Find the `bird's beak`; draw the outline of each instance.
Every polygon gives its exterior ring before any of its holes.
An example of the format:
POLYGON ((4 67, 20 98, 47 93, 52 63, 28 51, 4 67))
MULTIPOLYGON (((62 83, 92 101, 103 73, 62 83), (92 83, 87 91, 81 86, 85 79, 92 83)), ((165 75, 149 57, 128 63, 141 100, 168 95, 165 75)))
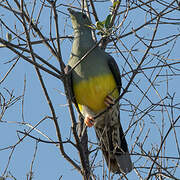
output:
POLYGON ((74 11, 70 8, 67 9, 72 16, 74 13, 74 11))

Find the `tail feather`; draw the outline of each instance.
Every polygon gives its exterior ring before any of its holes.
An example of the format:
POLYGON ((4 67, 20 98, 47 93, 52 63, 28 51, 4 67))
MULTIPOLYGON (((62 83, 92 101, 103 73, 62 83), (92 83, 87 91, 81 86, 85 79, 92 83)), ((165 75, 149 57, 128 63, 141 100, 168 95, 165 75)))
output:
POLYGON ((107 165, 112 172, 115 173, 129 173, 133 168, 127 144, 119 118, 119 111, 113 111, 115 112, 106 112, 100 119, 99 118, 97 124, 95 125, 95 129, 96 135, 100 143, 102 151, 106 161, 107 165))
MULTIPOLYGON (((119 106, 117 103, 117 106, 114 106, 108 111, 96 119, 95 126, 94 124, 96 135, 100 143, 101 148, 107 164, 110 171, 114 173, 125 173, 125 174, 131 171, 133 167, 129 153, 128 147, 122 127, 120 123, 119 110, 119 106)), ((83 112, 85 117, 87 112, 89 114, 92 116, 96 116, 95 115, 90 109, 85 106, 82 106, 83 112)))
MULTIPOLYGON (((133 168, 133 167, 129 153, 126 141, 124 136, 121 136, 121 147, 114 147, 113 144, 112 140, 111 131, 107 131, 107 136, 104 136, 102 130, 95 128, 96 134, 101 146, 102 151, 106 161, 108 168, 114 173, 129 173, 133 168)), ((122 128, 121 129, 122 131, 122 128)))
POLYGON ((124 153, 126 154, 119 155, 115 155, 116 160, 117 164, 119 167, 120 171, 118 172, 119 174, 121 170, 121 172, 122 172, 126 174, 127 173, 131 172, 131 171, 133 168, 131 160, 129 153, 124 153))

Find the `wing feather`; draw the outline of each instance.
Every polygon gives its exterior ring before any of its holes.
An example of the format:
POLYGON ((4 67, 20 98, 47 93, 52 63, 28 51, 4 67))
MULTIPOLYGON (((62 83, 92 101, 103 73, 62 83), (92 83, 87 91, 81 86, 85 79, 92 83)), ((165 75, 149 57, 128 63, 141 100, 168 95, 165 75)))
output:
POLYGON ((113 75, 116 82, 119 93, 120 93, 121 87, 122 87, 121 78, 120 71, 116 62, 112 56, 110 56, 110 58, 108 60, 108 65, 113 75))

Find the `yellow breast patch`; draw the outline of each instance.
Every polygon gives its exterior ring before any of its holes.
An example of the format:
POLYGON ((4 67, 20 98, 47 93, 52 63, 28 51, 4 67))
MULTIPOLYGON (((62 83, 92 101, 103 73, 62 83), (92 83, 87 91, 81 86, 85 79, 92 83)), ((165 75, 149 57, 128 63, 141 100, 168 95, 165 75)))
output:
POLYGON ((101 111, 106 108, 105 103, 104 105, 104 100, 107 95, 110 94, 112 97, 117 98, 119 95, 118 89, 116 87, 116 83, 112 74, 108 74, 106 75, 102 75, 95 77, 89 78, 88 80, 84 80, 75 85, 74 86, 74 92, 76 100, 81 112, 81 105, 85 105, 90 108, 90 109, 96 113, 100 112, 101 111))

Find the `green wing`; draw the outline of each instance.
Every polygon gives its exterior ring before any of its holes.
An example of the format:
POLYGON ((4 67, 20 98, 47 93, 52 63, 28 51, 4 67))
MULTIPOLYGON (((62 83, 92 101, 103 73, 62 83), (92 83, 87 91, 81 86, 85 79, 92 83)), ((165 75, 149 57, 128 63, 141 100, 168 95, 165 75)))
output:
POLYGON ((121 80, 121 78, 120 71, 116 62, 113 57, 110 57, 108 60, 108 65, 113 75, 116 82, 119 93, 120 93, 122 85, 121 80))

